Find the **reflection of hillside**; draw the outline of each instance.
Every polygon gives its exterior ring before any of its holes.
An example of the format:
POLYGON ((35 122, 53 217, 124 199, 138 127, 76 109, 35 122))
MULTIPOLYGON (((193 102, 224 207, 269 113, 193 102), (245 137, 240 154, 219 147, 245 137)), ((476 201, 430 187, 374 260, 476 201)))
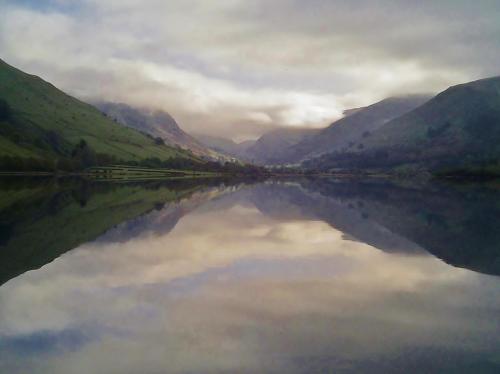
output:
MULTIPOLYGON (((500 275, 500 194, 498 190, 478 185, 453 185, 441 183, 431 183, 416 187, 400 186, 386 182, 376 181, 337 181, 325 179, 320 179, 313 182, 306 182, 302 185, 315 194, 320 193, 324 198, 339 201, 351 208, 357 214, 397 235, 408 239, 449 264, 485 273, 500 275)), ((354 232, 345 232, 359 238, 354 232)))
MULTIPOLYGON (((148 234, 155 235, 165 234, 174 228, 180 218, 202 205, 204 209, 219 209, 236 204, 252 204, 264 213, 278 219, 291 219, 322 220, 345 234, 346 239, 361 241, 385 251, 418 254, 427 251, 449 264, 485 273, 500 275, 500 191, 479 186, 453 186, 441 183, 431 183, 417 187, 400 186, 384 181, 353 181, 326 179, 309 180, 304 178, 296 183, 271 182, 220 189, 208 188, 206 181, 190 180, 161 183, 111 185, 86 183, 79 181, 39 181, 35 184, 17 180, 12 183, 0 180, 0 284, 26 271, 40 267, 81 244, 93 240, 117 242, 148 234), (221 197, 221 191, 231 192, 221 197)), ((212 181, 213 186, 219 186, 219 181, 212 181)))
POLYGON ((125 242, 134 238, 149 234, 157 236, 161 236, 169 233, 177 224, 181 218, 209 201, 231 190, 222 186, 221 188, 203 188, 189 195, 189 198, 159 204, 155 206, 155 209, 147 214, 139 216, 121 223, 98 238, 97 242, 125 242))
POLYGON ((41 267, 59 256, 83 243, 94 239, 113 227, 125 221, 138 217, 155 209, 165 208, 162 221, 167 226, 167 230, 172 228, 184 212, 179 199, 189 196, 194 192, 204 187, 202 182, 193 180, 162 183, 110 185, 106 184, 91 184, 79 181, 56 182, 52 180, 41 182, 24 184, 17 181, 12 184, 3 182, 0 186, 1 191, 0 208, 0 284, 26 271, 41 267), (170 209, 170 203, 174 208, 170 209))
POLYGON ((256 186, 247 196, 263 213, 277 218, 296 219, 321 219, 345 234, 346 239, 360 241, 388 252, 411 253, 415 254, 428 252, 452 265, 488 274, 500 275, 500 191, 479 185, 454 185, 442 183, 429 183, 410 187, 379 180, 367 180, 361 181, 326 179, 304 179, 296 183, 267 183, 256 186))
POLYGON ((396 234, 372 219, 360 210, 360 204, 340 198, 334 195, 324 195, 314 191, 314 183, 307 182, 307 190, 303 180, 302 185, 296 184, 272 184, 260 185, 255 188, 252 198, 253 203, 264 213, 279 218, 305 219, 312 220, 319 219, 328 223, 337 230, 342 231, 347 239, 360 241, 389 252, 422 253, 423 249, 404 237, 396 234))

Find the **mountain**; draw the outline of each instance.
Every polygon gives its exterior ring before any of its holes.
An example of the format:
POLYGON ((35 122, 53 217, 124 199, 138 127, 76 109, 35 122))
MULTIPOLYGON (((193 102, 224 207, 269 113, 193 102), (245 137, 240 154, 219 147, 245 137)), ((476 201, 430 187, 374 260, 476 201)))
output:
POLYGON ((101 102, 97 102, 93 105, 109 117, 124 125, 159 138, 163 139, 166 144, 173 147, 177 146, 192 151, 194 155, 217 159, 219 155, 202 144, 193 137, 181 129, 173 117, 169 114, 163 111, 153 111, 141 110, 122 103, 101 102))
POLYGON ((362 143, 365 138, 370 137, 370 135, 391 120, 414 109, 427 101, 431 97, 423 95, 411 95, 409 96, 388 98, 366 107, 349 110, 345 114, 346 116, 327 127, 313 136, 306 138, 283 153, 281 162, 296 163, 306 159, 314 158, 322 154, 334 152, 344 152, 362 143))
POLYGON ((202 143, 214 150, 243 160, 257 164, 272 164, 286 162, 286 158, 287 152, 290 147, 315 134, 319 131, 315 129, 293 128, 281 128, 266 133, 256 140, 249 140, 237 143, 232 140, 223 138, 203 135, 199 135, 198 138, 202 143))
POLYGON ((230 139, 219 137, 211 136, 203 134, 197 134, 196 137, 202 144, 211 149, 217 152, 233 157, 241 159, 246 159, 246 150, 252 146, 255 142, 255 140, 249 140, 238 143, 230 139))
POLYGON ((24 160, 31 158, 48 160, 53 164, 55 160, 70 159, 87 147, 89 147, 98 154, 121 161, 138 161, 148 158, 156 158, 163 160, 178 158, 194 160, 193 156, 186 152, 159 143, 153 138, 133 129, 123 127, 104 115, 97 109, 66 94, 47 82, 36 76, 27 74, 0 60, 0 157, 5 163, 13 159, 24 160))
POLYGON ((249 147, 245 150, 244 155, 246 159, 257 164, 272 164, 286 162, 286 158, 288 149, 302 141, 305 141, 319 132, 319 130, 313 129, 305 129, 301 128, 297 129, 291 128, 283 128, 281 129, 274 130, 263 135, 249 147))
POLYGON ((426 170, 434 173, 455 174, 459 173, 470 174, 500 174, 500 77, 493 77, 451 87, 436 96, 421 106, 383 125, 370 136, 355 143, 351 149, 329 154, 305 164, 305 165, 323 168, 398 168, 402 170, 426 170))

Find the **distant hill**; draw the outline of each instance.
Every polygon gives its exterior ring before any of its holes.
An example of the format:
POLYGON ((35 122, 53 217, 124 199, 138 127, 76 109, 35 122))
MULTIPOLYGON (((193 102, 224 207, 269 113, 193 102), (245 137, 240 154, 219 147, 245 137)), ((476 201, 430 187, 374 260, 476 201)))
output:
POLYGON ((287 157, 289 148, 303 141, 306 141, 315 135, 320 131, 316 129, 292 128, 283 128, 271 131, 263 135, 253 144, 245 150, 245 156, 248 160, 258 164, 266 164, 287 163, 288 161, 287 157))
POLYGON ((202 134, 194 135, 202 144, 211 149, 217 152, 233 157, 237 158, 241 160, 246 159, 246 153, 247 149, 251 147, 255 142, 255 140, 249 140, 238 143, 230 139, 202 134))
POLYGON ((348 150, 341 150, 311 161, 305 165, 323 168, 399 168, 414 170, 422 169, 440 173, 463 173, 467 174, 500 173, 500 76, 476 81, 451 87, 412 111, 385 124, 366 138, 358 141, 348 150))
POLYGON ((414 109, 427 101, 431 97, 423 95, 411 95, 409 96, 388 98, 366 107, 346 111, 346 116, 314 135, 303 140, 283 153, 281 161, 283 162, 296 163, 306 159, 313 158, 326 153, 337 152, 345 152, 357 146, 362 143, 364 139, 368 137, 389 121, 402 115, 414 109))
POLYGON ((202 144, 196 139, 182 130, 173 117, 165 111, 150 111, 138 109, 123 103, 99 102, 94 103, 94 105, 109 117, 124 125, 149 134, 153 136, 162 138, 166 144, 174 147, 178 146, 184 149, 189 149, 196 155, 211 158, 217 158, 221 156, 208 148, 202 144))
POLYGON ((212 149, 237 158, 241 160, 259 164, 267 164, 286 163, 287 150, 292 146, 320 131, 315 129, 293 128, 280 128, 264 134, 256 140, 249 140, 237 143, 232 140, 218 137, 199 135, 198 138, 201 142, 212 149))
POLYGON ((66 94, 47 82, 36 76, 27 74, 0 60, 0 159, 5 160, 14 158, 22 160, 31 158, 47 160, 51 162, 62 159, 69 160, 88 146, 96 153, 121 161, 138 161, 148 158, 157 158, 161 160, 168 160, 174 158, 196 159, 188 152, 158 143, 154 138, 118 124, 90 105, 82 102, 66 94))

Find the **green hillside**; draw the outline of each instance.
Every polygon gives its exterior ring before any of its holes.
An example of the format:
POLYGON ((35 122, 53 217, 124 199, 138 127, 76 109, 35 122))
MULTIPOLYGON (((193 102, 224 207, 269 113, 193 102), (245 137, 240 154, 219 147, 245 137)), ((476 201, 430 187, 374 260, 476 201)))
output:
POLYGON ((354 147, 352 151, 332 153, 307 163, 310 166, 325 168, 406 168, 423 169, 441 173, 475 173, 496 174, 500 172, 500 77, 496 77, 472 82, 451 87, 416 109, 389 122, 354 147))
POLYGON ((435 147, 439 145, 462 147, 475 145, 484 150, 488 149, 495 152, 499 150, 497 140, 500 133, 500 78, 496 77, 473 82, 452 87, 441 93, 427 103, 404 116, 390 122, 381 129, 366 145, 376 147, 387 146, 397 144, 408 147, 423 146, 435 147))
POLYGON ((79 144, 85 144, 97 154, 106 155, 119 161, 138 161, 149 158, 157 158, 163 161, 175 158, 198 160, 188 152, 167 146, 140 132, 117 124, 90 105, 82 102, 66 94, 40 78, 23 72, 0 60, 0 157, 43 158, 53 160, 60 158, 71 158, 79 144))

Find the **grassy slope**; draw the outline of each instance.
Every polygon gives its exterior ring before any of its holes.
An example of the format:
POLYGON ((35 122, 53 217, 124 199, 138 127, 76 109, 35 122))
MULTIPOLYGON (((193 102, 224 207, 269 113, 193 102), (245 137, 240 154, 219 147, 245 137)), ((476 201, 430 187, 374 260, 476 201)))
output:
MULTIPOLYGON (((6 100, 13 112, 13 117, 10 124, 24 129, 26 134, 41 133, 48 131, 55 131, 67 142, 66 147, 77 144, 83 138, 96 152, 109 154, 123 160, 138 160, 151 157, 157 157, 164 160, 177 156, 193 158, 186 152, 177 150, 171 147, 156 145, 152 139, 135 130, 123 127, 104 116, 97 109, 70 96, 38 77, 24 73, 0 60, 0 99, 6 100)), ((0 137, 0 155, 16 155, 29 157, 35 155, 54 156, 53 151, 40 149, 32 139, 27 140, 25 135, 22 142, 18 146, 4 137, 0 137)), ((0 122, 0 127, 8 124, 0 122)))
MULTIPOLYGON (((25 147, 16 144, 8 139, 4 137, 0 136, 0 156, 4 155, 18 157, 37 157, 39 154, 35 148, 36 147, 25 147)), ((4 122, 0 122, 0 126, 6 125, 4 122)))

